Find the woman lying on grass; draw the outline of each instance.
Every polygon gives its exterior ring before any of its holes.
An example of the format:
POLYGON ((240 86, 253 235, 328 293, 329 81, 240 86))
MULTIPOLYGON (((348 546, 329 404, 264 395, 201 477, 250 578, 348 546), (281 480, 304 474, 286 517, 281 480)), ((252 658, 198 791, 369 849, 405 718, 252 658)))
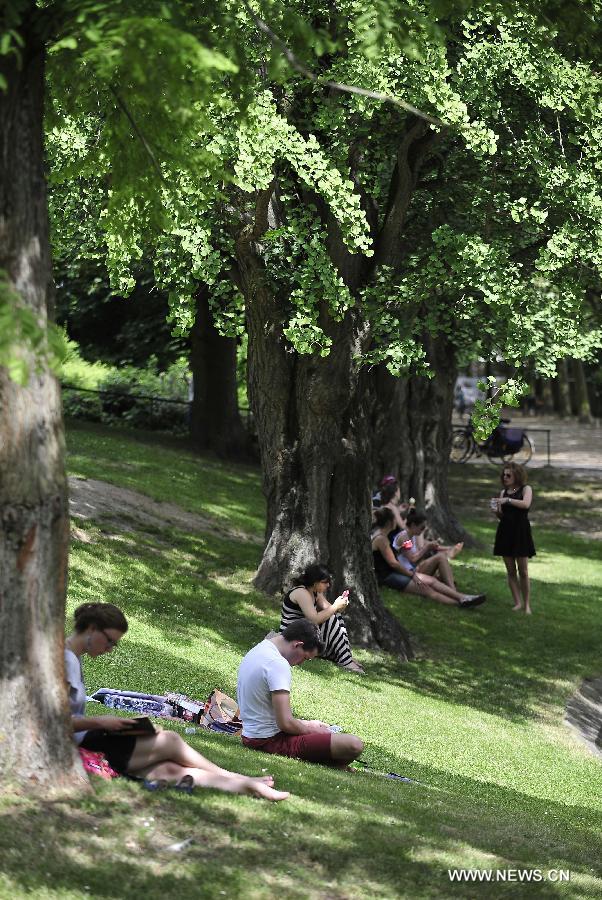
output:
POLYGON ((94 658, 109 652, 116 647, 128 628, 127 620, 121 610, 109 603, 86 603, 77 608, 74 614, 74 632, 66 639, 65 664, 75 740, 79 747, 104 754, 115 771, 155 782, 155 787, 170 784, 189 790, 196 786, 216 789, 231 793, 246 794, 274 801, 286 799, 290 794, 273 789, 273 777, 255 778, 227 771, 210 762, 192 748, 176 732, 160 731, 152 736, 136 737, 128 733, 134 724, 131 719, 110 716, 90 717, 84 715, 86 698, 81 658, 86 653, 94 658))

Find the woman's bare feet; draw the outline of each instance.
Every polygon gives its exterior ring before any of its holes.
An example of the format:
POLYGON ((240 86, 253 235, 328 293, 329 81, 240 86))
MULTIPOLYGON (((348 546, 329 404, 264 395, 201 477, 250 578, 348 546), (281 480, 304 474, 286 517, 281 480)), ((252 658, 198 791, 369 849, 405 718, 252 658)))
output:
POLYGON ((531 610, 530 606, 526 606, 525 609, 525 614, 530 615, 532 614, 532 610, 531 610))
POLYGON ((276 790, 271 786, 265 783, 262 779, 248 778, 243 778, 240 793, 275 802, 281 801, 286 799, 290 796, 289 792, 280 791, 276 790))
POLYGON ((462 550, 464 546, 464 542, 459 542, 450 549, 447 554, 449 559, 454 559, 462 550))
POLYGON ((512 607, 512 611, 521 611, 522 609, 522 605, 520 604, 516 604, 512 607))

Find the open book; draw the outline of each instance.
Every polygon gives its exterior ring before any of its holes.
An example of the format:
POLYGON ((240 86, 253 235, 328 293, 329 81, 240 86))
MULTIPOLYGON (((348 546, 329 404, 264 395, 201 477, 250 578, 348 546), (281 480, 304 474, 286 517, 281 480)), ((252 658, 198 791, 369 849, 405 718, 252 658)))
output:
POLYGON ((156 734, 157 730, 151 720, 145 716, 139 716, 126 720, 131 724, 129 728, 121 732, 116 732, 116 734, 120 734, 132 736, 147 736, 156 734))

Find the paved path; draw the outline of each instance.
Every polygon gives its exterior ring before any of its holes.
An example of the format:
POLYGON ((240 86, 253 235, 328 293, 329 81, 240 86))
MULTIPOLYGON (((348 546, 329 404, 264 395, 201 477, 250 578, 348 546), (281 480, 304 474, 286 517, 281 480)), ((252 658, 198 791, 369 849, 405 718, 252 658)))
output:
MULTIPOLYGON (((511 419, 511 427, 523 427, 528 433, 536 447, 529 468, 537 468, 547 465, 547 435, 539 429, 550 429, 550 462, 552 467, 578 469, 602 474, 602 425, 598 419, 595 424, 587 425, 571 420, 561 420, 545 416, 530 417, 518 415, 511 411, 504 417, 511 419)), ((461 424, 459 418, 456 424, 461 424)), ((482 457, 476 459, 482 462, 482 457)))

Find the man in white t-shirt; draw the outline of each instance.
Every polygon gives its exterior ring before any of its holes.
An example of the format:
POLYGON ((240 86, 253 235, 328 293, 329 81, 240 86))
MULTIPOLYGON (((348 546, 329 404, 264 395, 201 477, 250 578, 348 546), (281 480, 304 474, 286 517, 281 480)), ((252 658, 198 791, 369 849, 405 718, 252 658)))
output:
POLYGON ((297 619, 282 632, 264 640, 249 651, 239 666, 237 692, 241 718, 243 722, 242 741, 245 746, 271 753, 327 764, 345 766, 359 756, 363 750, 363 742, 356 736, 331 732, 329 725, 320 721, 301 720, 294 717, 290 705, 292 667, 314 658, 322 651, 322 645, 318 628, 306 619, 297 619))

